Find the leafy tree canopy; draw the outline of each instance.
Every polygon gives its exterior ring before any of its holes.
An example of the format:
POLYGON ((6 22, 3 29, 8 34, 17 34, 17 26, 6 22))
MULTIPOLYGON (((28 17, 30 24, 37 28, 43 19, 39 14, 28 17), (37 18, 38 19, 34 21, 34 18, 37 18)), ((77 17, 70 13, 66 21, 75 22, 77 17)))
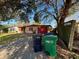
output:
POLYGON ((17 16, 21 19, 19 20, 24 20, 25 22, 28 21, 29 23, 29 18, 28 20, 29 16, 27 16, 31 14, 35 16, 33 18, 35 22, 41 22, 41 21, 45 22, 49 22, 53 19, 54 19, 58 22, 60 22, 60 19, 67 17, 68 13, 68 9, 78 1, 78 0, 73 1, 75 0, 0 0, 0 16, 1 20, 7 20, 12 18, 16 18, 17 16))

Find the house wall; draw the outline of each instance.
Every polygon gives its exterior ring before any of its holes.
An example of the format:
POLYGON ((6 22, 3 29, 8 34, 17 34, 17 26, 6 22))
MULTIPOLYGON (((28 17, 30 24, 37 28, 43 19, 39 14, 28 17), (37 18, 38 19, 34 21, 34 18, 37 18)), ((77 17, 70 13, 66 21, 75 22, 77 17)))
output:
POLYGON ((18 27, 10 27, 9 29, 8 27, 8 32, 12 32, 21 33, 21 32, 18 27))
POLYGON ((37 27, 26 27, 25 32, 28 33, 37 33, 38 30, 37 27))
POLYGON ((28 29, 30 29, 30 27, 26 27, 25 32, 28 33, 32 33, 32 31, 28 29))

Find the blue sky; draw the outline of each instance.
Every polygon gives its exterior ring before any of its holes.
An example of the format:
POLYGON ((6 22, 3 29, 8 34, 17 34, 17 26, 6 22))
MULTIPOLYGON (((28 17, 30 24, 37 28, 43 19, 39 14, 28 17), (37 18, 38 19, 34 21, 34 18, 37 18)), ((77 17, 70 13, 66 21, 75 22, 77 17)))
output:
POLYGON ((3 25, 10 24, 8 25, 13 24, 17 24, 17 23, 16 19, 10 19, 10 20, 2 22, 0 23, 3 25))

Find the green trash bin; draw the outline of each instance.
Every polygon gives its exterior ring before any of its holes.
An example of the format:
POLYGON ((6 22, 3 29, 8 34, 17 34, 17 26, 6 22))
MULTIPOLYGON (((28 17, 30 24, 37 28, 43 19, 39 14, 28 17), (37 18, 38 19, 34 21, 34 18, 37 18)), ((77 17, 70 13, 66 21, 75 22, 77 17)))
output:
POLYGON ((56 43, 58 39, 59 38, 55 35, 46 35, 42 37, 42 43, 44 51, 48 56, 56 57, 57 55, 56 43))

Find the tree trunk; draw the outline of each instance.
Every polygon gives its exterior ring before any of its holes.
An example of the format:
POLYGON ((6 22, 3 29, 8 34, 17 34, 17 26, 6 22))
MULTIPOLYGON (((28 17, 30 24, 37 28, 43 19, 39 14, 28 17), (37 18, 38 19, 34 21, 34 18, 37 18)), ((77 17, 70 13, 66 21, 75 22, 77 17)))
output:
POLYGON ((65 5, 64 8, 61 8, 60 13, 60 17, 56 19, 58 19, 57 21, 57 25, 58 27, 57 26, 58 32, 58 36, 60 39, 64 39, 62 37, 63 33, 62 32, 62 28, 64 25, 64 21, 68 14, 68 11, 71 5, 72 0, 66 0, 65 4, 63 5, 65 5))
POLYGON ((64 25, 64 19, 66 19, 62 17, 57 23, 58 28, 57 26, 58 36, 58 42, 59 42, 58 45, 59 45, 63 48, 67 49, 67 46, 66 46, 64 41, 63 40, 64 38, 63 39, 63 34, 62 30, 63 32, 62 28, 64 25), (62 41, 61 43, 60 41, 62 41))
POLYGON ((62 20, 58 21, 57 25, 58 27, 57 26, 58 35, 59 39, 62 39, 62 34, 63 36, 62 29, 63 25, 64 27, 64 17, 62 20))

